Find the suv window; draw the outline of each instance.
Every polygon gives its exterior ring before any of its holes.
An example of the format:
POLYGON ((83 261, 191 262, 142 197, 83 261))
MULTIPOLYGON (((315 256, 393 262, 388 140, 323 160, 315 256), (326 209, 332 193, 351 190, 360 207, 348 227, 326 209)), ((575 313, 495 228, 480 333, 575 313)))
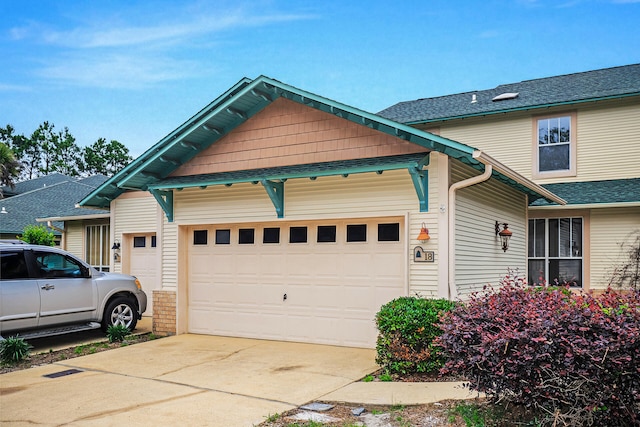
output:
POLYGON ((35 258, 40 271, 40 277, 45 278, 76 278, 84 276, 83 271, 85 270, 81 264, 75 260, 58 253, 34 252, 35 258))
POLYGON ((9 280, 29 278, 28 270, 23 251, 7 251, 0 253, 0 272, 1 270, 0 279, 3 280, 9 280))

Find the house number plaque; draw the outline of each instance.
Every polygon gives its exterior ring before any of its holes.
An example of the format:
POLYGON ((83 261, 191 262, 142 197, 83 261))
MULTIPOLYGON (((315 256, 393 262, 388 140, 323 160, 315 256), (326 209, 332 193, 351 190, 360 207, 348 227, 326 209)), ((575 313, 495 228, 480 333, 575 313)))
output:
POLYGON ((413 258, 414 262, 434 262, 435 258, 435 252, 433 251, 424 251, 422 247, 418 246, 414 248, 414 254, 413 258))

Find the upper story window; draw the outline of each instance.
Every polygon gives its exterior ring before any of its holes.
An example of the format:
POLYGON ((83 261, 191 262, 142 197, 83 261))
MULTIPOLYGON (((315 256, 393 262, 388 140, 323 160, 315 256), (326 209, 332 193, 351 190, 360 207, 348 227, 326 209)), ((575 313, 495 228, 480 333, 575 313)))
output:
POLYGON ((534 164, 533 177, 538 178, 572 176, 576 176, 576 117, 575 113, 567 113, 559 115, 534 118, 534 164))

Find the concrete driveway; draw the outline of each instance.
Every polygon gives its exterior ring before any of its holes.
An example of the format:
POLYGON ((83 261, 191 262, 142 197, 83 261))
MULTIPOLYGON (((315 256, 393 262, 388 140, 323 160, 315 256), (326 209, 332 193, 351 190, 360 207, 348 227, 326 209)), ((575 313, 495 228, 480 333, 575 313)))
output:
POLYGON ((218 426, 252 426, 261 422, 269 415, 286 411, 335 391, 376 370, 374 350, 185 334, 147 342, 26 370, 0 375, 0 424, 16 426, 93 426, 145 426, 168 425, 218 426), (72 369, 80 372, 51 378, 43 376, 72 369))

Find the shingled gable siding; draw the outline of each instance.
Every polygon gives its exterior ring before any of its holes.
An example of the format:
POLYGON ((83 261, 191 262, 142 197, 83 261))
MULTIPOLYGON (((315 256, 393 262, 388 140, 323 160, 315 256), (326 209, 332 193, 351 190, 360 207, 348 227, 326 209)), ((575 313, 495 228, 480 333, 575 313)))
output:
MULTIPOLYGON (((461 299, 472 292, 480 290, 487 284, 498 285, 499 279, 507 274, 508 269, 518 269, 521 275, 526 277, 526 196, 507 186, 494 180, 490 180, 476 185, 458 190, 456 202, 455 281, 461 299), (495 221, 506 222, 513 234, 508 251, 504 252, 495 233, 495 221)), ((452 181, 456 182, 477 175, 478 172, 456 161, 452 161, 452 181)))
POLYGON ((187 163, 176 170, 171 176, 182 176, 250 169, 364 158, 423 152, 423 148, 372 129, 285 99, 280 98, 187 163))

